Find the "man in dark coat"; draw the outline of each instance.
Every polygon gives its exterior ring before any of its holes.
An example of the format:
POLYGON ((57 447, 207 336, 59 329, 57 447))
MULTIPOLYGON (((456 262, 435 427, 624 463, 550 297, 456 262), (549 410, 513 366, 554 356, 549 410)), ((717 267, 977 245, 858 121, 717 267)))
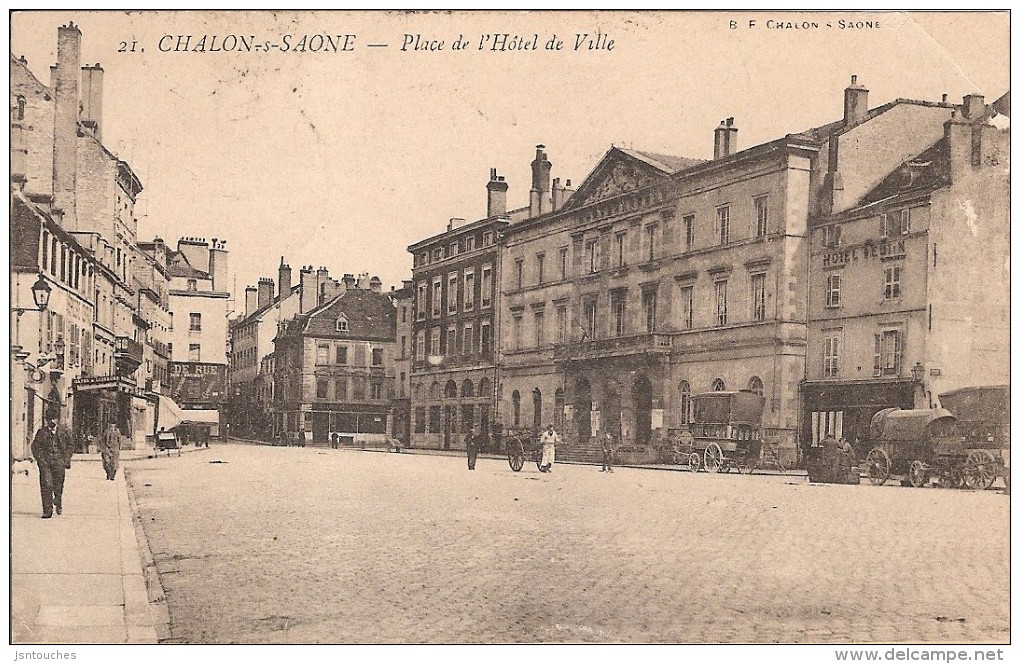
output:
POLYGON ((468 470, 474 470, 482 442, 477 427, 472 427, 466 436, 465 441, 467 452, 468 470))
POLYGON ((57 515, 62 514, 62 495, 66 469, 70 469, 71 450, 70 443, 58 432, 54 415, 48 414, 45 418, 43 427, 37 432, 31 447, 32 453, 38 467, 43 513, 42 518, 51 518, 55 507, 57 515))
POLYGON ((102 463, 106 474, 107 480, 114 481, 119 466, 121 435, 115 423, 108 423, 106 431, 101 439, 100 444, 102 463))

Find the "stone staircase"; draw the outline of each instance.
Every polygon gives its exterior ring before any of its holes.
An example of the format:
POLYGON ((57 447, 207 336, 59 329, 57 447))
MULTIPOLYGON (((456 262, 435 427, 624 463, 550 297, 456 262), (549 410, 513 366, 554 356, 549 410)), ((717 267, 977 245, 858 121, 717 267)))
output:
POLYGON ((556 455, 557 460, 579 463, 598 464, 602 464, 602 450, 601 443, 593 438, 589 438, 586 442, 574 442, 557 446, 556 455))

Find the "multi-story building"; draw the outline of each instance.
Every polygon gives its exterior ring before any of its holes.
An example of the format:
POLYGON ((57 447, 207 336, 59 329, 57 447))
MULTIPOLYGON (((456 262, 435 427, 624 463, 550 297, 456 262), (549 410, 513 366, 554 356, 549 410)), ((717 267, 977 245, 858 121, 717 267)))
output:
POLYGON ((388 446, 392 431, 392 399, 395 381, 396 333, 396 313, 389 294, 382 293, 380 279, 363 277, 360 282, 323 304, 281 323, 275 342, 275 428, 290 442, 327 445, 335 433, 345 445, 388 446))
POLYGON ((188 412, 188 422, 208 428, 211 435, 219 436, 219 410, 226 397, 227 337, 229 287, 227 283, 227 253, 225 240, 213 238, 211 244, 203 238, 180 238, 176 251, 167 251, 167 271, 170 277, 169 302, 173 322, 171 335, 169 372, 171 398, 188 412))
MULTIPOLYGON (((467 224, 461 219, 451 219, 446 231, 408 246, 408 251, 414 256, 412 278, 414 291, 411 341, 413 349, 410 378, 412 409, 411 445, 415 447, 452 449, 464 447, 463 437, 477 423, 482 437, 488 437, 495 413, 496 357, 496 331, 499 327, 497 288, 500 271, 499 236, 509 224, 530 214, 531 206, 508 211, 506 201, 508 183, 492 169, 488 185, 487 217, 467 224)), ((550 206, 549 186, 532 193, 535 210, 550 206)))
POLYGON ((414 292, 413 281, 405 280, 399 290, 391 290, 391 296, 396 312, 396 330, 397 356, 394 362, 397 379, 393 403, 393 437, 399 440, 405 446, 410 445, 411 419, 411 386, 410 377, 411 373, 413 328, 413 304, 414 292))
MULTIPOLYGON (((145 323, 137 314, 138 304, 132 269, 139 257, 133 204, 143 187, 128 164, 111 153, 102 143, 103 70, 99 65, 81 67, 81 32, 72 23, 57 29, 57 64, 51 68, 51 85, 43 85, 31 72, 24 58, 11 58, 12 178, 26 200, 37 207, 40 215, 60 227, 63 233, 54 233, 47 223, 31 223, 46 232, 37 239, 24 238, 40 250, 46 240, 50 278, 62 273, 58 281, 80 283, 87 276, 91 289, 82 295, 89 301, 93 319, 86 325, 80 320, 83 313, 49 308, 54 344, 70 349, 71 336, 79 337, 73 347, 79 355, 84 342, 90 350, 87 357, 80 357, 81 373, 53 376, 54 385, 45 392, 54 400, 45 407, 58 411, 63 426, 73 426, 76 440, 114 421, 126 437, 137 443, 144 441, 146 414, 152 412, 151 395, 137 371, 142 362, 145 323), (73 319, 74 328, 60 327, 73 319)), ((16 424, 29 432, 39 426, 43 404, 24 405, 22 412, 34 415, 16 424)), ((30 354, 17 362, 28 371, 42 363, 30 354)), ((64 306, 65 298, 54 300, 54 307, 64 306)), ((43 269, 41 252, 35 263, 43 269)), ((22 237, 13 237, 12 246, 22 241, 22 237)))
MULTIPOLYGON (((828 434, 865 441, 872 416, 884 407, 925 408, 939 406, 939 394, 961 387, 1009 384, 1009 161, 1008 96, 987 107, 980 95, 967 95, 960 106, 939 103, 937 116, 905 127, 912 136, 922 136, 894 165, 884 164, 881 179, 840 198, 838 191, 812 220, 809 274, 810 320, 801 440, 810 445, 828 434)), ((852 128, 836 138, 831 154, 837 154, 847 145, 870 156, 886 145, 865 142, 852 128)))

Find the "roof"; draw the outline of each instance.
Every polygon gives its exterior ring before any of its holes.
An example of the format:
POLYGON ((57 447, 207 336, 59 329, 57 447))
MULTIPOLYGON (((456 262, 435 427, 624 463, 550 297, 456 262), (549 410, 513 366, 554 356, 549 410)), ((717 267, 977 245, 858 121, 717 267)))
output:
POLYGON ((923 409, 905 410, 890 408, 878 412, 872 419, 871 428, 871 436, 873 440, 919 440, 925 435, 927 426, 936 420, 944 418, 956 419, 950 411, 943 409, 923 409))
POLYGON ((376 340, 393 341, 396 335, 396 311, 388 293, 384 293, 361 289, 350 289, 306 314, 297 316, 286 325, 281 337, 297 334, 319 338, 328 338, 360 340, 376 340), (342 317, 346 318, 348 325, 348 332, 337 332, 336 321, 342 317))
POLYGON ((174 277, 178 277, 202 279, 211 279, 211 275, 207 272, 202 271, 192 267, 183 253, 167 248, 167 271, 170 276, 174 277))
POLYGON ((615 148, 620 151, 642 160, 656 168, 670 174, 704 163, 709 160, 686 157, 622 148, 615 148))
POLYGON ((950 166, 949 142, 943 137, 919 155, 903 162, 866 194, 861 198, 861 205, 853 207, 855 209, 903 194, 936 189, 949 183, 950 166))

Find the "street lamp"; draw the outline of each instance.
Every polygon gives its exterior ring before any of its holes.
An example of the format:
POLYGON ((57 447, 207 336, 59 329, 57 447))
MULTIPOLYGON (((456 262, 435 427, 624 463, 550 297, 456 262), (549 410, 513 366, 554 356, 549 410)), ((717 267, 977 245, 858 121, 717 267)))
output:
POLYGON ((45 311, 48 305, 52 289, 41 273, 31 288, 33 299, 39 311, 45 311))
POLYGON ((925 369, 921 362, 917 361, 911 370, 911 374, 915 382, 920 383, 922 380, 924 375, 925 369))
POLYGON ((51 369, 51 371, 58 371, 64 368, 65 347, 66 347, 62 337, 60 337, 54 344, 54 350, 56 358, 55 364, 51 369))

